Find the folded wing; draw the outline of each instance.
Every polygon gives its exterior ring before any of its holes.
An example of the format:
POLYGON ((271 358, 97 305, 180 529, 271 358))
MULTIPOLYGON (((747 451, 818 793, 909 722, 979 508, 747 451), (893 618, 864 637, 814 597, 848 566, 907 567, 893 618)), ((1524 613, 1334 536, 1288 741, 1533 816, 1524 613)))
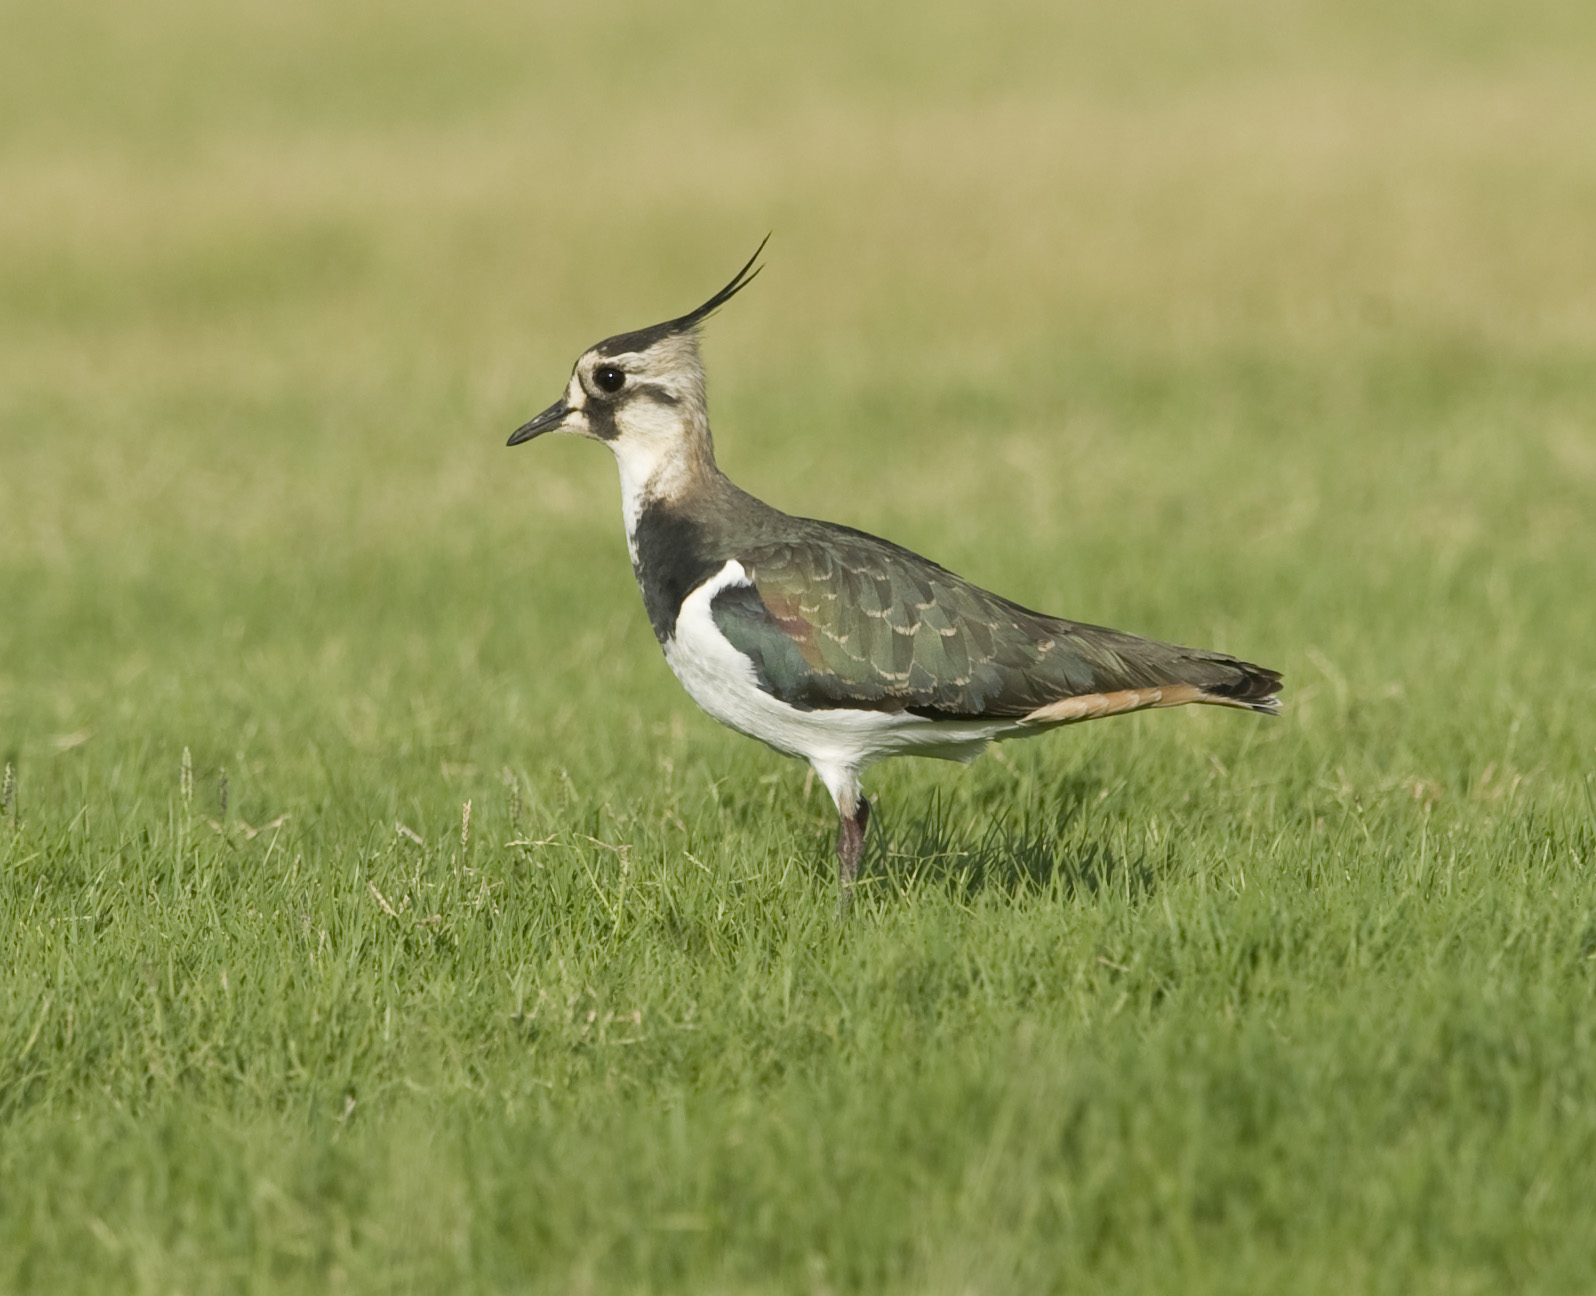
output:
POLYGON ((1179 647, 1040 614, 979 588, 925 558, 873 536, 824 523, 806 522, 793 538, 760 546, 737 556, 752 583, 728 586, 715 597, 711 611, 719 631, 752 662, 763 689, 802 710, 845 708, 906 712, 938 720, 1009 718, 1053 725, 1143 707, 1203 701, 1273 712, 1279 674, 1224 655, 1179 647))

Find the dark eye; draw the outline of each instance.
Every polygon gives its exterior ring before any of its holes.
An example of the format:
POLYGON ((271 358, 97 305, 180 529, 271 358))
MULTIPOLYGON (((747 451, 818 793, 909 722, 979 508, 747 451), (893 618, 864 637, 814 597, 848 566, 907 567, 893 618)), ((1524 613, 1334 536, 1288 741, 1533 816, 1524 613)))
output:
POLYGON ((607 393, 616 393, 625 385, 626 375, 622 370, 614 366, 606 365, 599 367, 593 371, 592 379, 595 386, 600 390, 607 393))

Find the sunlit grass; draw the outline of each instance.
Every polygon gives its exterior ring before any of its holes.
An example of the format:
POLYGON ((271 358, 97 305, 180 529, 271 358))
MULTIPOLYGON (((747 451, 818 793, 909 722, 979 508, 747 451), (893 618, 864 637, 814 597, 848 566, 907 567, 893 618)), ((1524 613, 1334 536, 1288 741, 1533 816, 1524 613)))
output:
POLYGON ((0 759, 14 774, 0 810, 0 1289, 49 1290, 1473 1291, 1584 1289, 1596 1186, 1596 883, 1596 642, 1595 138, 1592 21, 1583 5, 1197 5, 705 12, 169 3, 129 11, 84 4, 17 11, 0 69, 0 759), (509 429, 553 398, 583 345, 699 301, 773 228, 766 275, 711 325, 706 345, 720 461, 740 483, 784 507, 880 531, 1030 605, 1251 656, 1287 673, 1287 716, 1141 715, 1002 749, 968 769, 907 761, 879 770, 867 886, 847 923, 834 920, 830 803, 803 770, 699 716, 666 671, 631 583, 608 456, 590 444, 503 448, 509 429))

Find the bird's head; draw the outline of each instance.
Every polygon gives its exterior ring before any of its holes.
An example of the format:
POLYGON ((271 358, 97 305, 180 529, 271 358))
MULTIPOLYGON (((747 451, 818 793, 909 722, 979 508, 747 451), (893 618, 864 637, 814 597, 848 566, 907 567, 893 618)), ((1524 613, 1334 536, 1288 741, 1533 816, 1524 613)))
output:
POLYGON ((624 477, 640 488, 673 463, 687 469, 701 456, 713 465, 706 410, 704 372, 698 349, 698 325, 760 273, 754 266, 765 242, 727 285, 692 312, 665 322, 605 339, 589 348, 578 358, 563 396, 515 431, 507 443, 513 446, 550 432, 579 435, 606 442, 617 456, 624 477))

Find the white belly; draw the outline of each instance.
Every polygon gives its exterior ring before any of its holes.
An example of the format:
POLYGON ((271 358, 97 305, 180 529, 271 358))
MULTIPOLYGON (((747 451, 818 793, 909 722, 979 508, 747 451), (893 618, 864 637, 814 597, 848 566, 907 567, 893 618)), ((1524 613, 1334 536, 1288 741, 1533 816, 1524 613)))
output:
POLYGON ((903 712, 840 709, 799 710, 760 690, 752 662, 723 636, 711 616, 711 601, 723 588, 751 583, 739 562, 732 561, 683 600, 672 639, 665 646, 666 661, 689 694, 712 717, 783 752, 808 759, 825 778, 829 771, 858 771, 890 755, 915 754, 961 760, 974 759, 991 739, 1018 727, 1013 720, 969 721, 937 721, 903 712))

